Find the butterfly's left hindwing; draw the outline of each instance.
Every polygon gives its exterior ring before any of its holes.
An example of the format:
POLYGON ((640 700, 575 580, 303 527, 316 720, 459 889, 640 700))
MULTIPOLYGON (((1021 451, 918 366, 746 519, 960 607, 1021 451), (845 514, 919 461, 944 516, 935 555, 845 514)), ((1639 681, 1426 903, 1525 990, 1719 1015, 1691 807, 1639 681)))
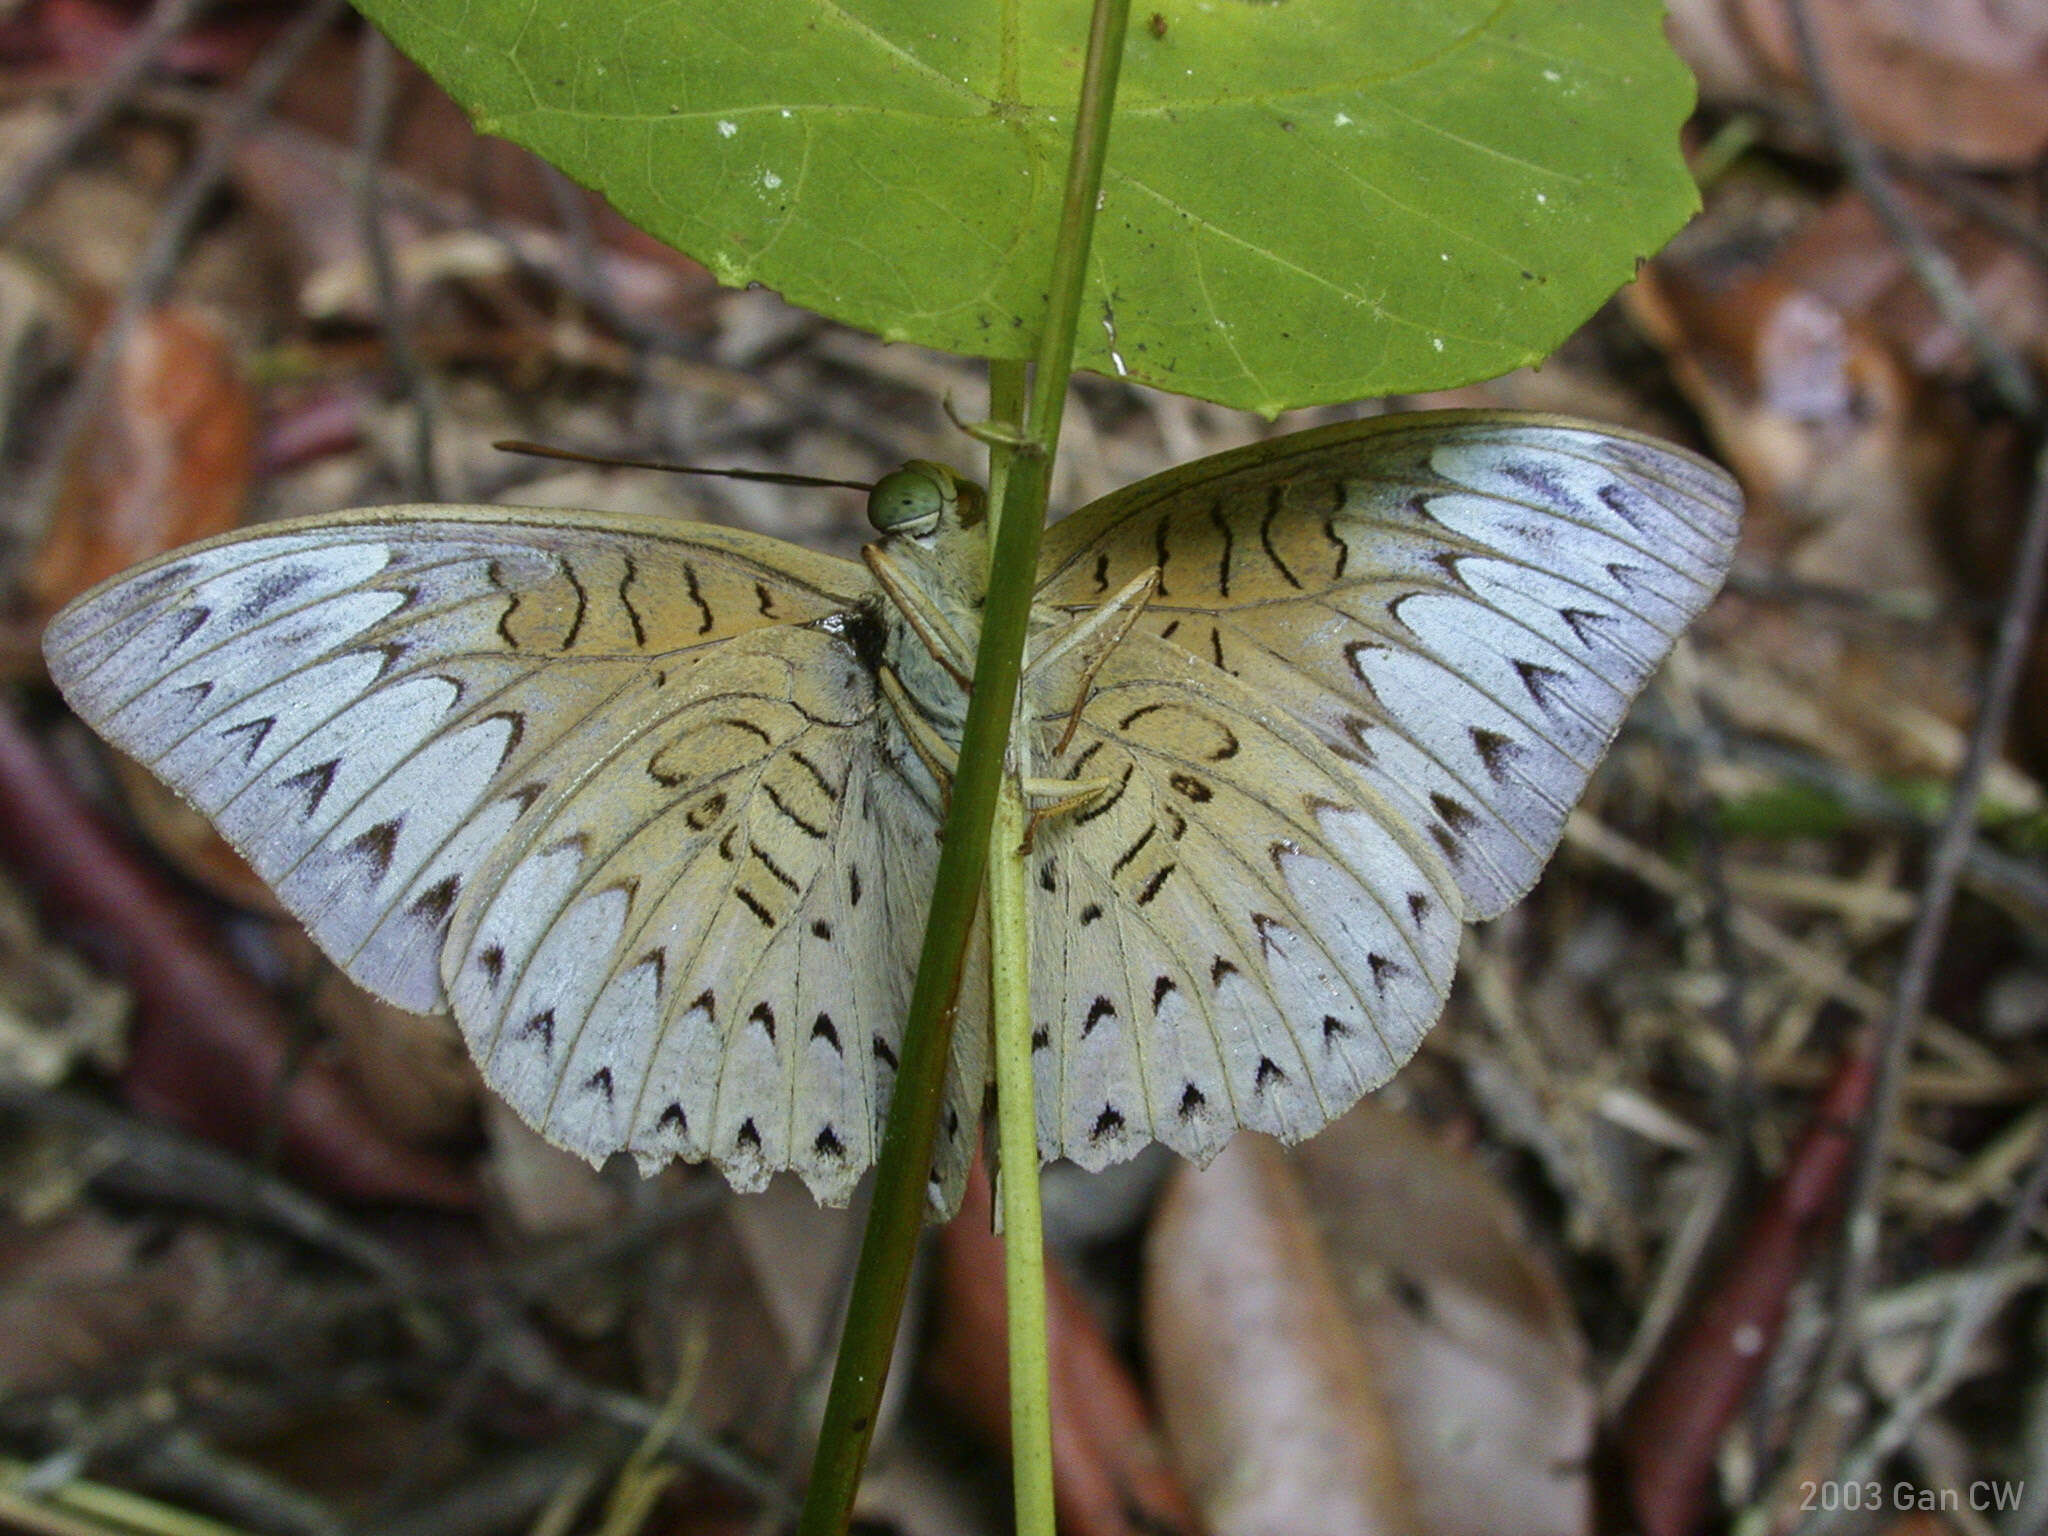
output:
POLYGON ((1441 1009, 1452 977, 1461 922, 1457 889, 1444 859, 1371 792, 1361 792, 1291 718, 1174 645, 1140 634, 1116 649, 1103 664, 1065 760, 1069 774, 1111 785, 1094 803, 1041 826, 1032 856, 1034 1044, 1042 1151, 1095 1167, 1130 1155, 1152 1139, 1205 1162, 1240 1125, 1300 1141, 1405 1062, 1441 1009))
MULTIPOLYGON (((388 1000, 422 1011, 452 1005, 489 1082, 551 1138, 595 1159, 615 1151, 713 1158, 743 1186, 796 1167, 822 1196, 843 1201, 874 1152, 933 855, 936 790, 914 759, 899 768, 872 671, 879 598, 861 567, 732 530, 576 514, 418 508, 310 520, 198 545, 103 585, 58 616, 45 639, 53 676, 81 716, 179 790, 214 821, 351 977, 388 1000)), ((967 1154, 956 1153, 944 1173, 956 1193, 967 1154)))

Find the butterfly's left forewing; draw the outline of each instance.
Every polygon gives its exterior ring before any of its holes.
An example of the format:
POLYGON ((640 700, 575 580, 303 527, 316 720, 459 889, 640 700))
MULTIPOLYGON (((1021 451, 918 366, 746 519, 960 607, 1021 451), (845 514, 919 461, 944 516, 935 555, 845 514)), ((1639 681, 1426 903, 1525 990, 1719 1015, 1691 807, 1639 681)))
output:
POLYGON ((1468 918, 1495 916, 1531 886, 1635 694, 1718 587, 1732 552, 1740 501, 1732 481, 1711 464, 1663 444, 1563 420, 1507 413, 1437 412, 1385 417, 1306 432, 1190 465, 1115 493, 1048 531, 1039 601, 1079 612, 1150 566, 1162 573, 1141 625, 1288 712, 1353 776, 1435 843, 1453 868, 1468 918))

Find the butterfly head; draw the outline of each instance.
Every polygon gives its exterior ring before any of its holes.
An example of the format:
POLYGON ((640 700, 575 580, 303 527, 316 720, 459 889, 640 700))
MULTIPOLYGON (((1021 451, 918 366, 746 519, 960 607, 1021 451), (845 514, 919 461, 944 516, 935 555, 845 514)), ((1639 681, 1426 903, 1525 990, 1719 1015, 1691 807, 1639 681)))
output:
POLYGON ((928 461, 912 461, 878 481, 869 493, 868 517, 880 533, 905 535, 915 538, 928 538, 946 527, 967 528, 980 523, 985 515, 985 496, 980 487, 941 464, 928 461))

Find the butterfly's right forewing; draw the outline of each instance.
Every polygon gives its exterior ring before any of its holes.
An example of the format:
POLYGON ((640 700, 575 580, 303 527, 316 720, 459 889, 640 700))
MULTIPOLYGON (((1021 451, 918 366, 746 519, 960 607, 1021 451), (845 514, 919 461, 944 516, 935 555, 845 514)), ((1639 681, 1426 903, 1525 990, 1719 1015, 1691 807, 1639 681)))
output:
POLYGON ((877 599, 861 567, 730 530, 577 514, 419 508, 309 520, 199 545, 97 588, 58 617, 45 640, 53 675, 82 717, 186 795, 215 822, 352 978, 398 1004, 425 1011, 452 1003, 489 1080, 553 1138, 595 1159, 626 1146, 646 1157, 711 1155, 747 1184, 790 1166, 840 1200, 871 1155, 929 877, 933 790, 896 774, 872 676, 877 599), (853 921, 857 877, 861 902, 885 904, 892 922, 853 921))

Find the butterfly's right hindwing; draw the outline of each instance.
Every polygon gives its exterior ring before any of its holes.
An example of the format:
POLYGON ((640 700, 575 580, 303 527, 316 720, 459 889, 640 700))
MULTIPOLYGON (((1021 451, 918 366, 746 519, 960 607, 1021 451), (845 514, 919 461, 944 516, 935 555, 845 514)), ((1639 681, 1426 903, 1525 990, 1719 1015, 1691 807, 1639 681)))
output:
POLYGON ((873 1152, 931 860, 931 793, 896 793, 873 675, 857 629, 874 622, 875 594, 861 567, 729 530, 583 515, 416 508, 315 520, 201 544, 101 586, 58 616, 45 640, 53 676, 80 715, 207 813, 353 979, 403 1007, 454 1007, 489 1082, 555 1140, 595 1159, 626 1146, 646 1158, 712 1156, 745 1185, 794 1166, 826 1197, 843 1200, 873 1152), (885 903, 892 921, 852 921, 856 880, 868 915, 885 903))

